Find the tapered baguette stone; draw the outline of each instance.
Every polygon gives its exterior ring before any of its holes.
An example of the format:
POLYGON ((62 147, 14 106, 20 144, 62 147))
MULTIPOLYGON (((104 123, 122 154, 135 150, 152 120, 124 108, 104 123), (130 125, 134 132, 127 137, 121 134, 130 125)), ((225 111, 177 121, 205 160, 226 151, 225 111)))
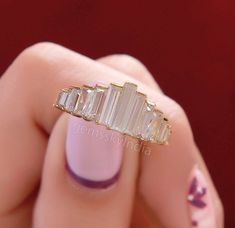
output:
POLYGON ((130 116, 129 117, 127 122, 128 122, 127 126, 124 132, 133 136, 135 136, 134 133, 134 132, 138 131, 139 127, 141 124, 141 116, 142 112, 145 102, 146 96, 140 93, 136 93, 133 109, 130 116))
POLYGON ((163 119, 162 120, 159 127, 158 131, 155 136, 155 141, 159 143, 165 143, 168 139, 170 133, 170 129, 167 121, 163 119))
POLYGON ((157 131, 159 126, 159 122, 161 117, 161 114, 156 111, 154 105, 147 102, 146 102, 143 109, 142 110, 142 114, 140 120, 140 122, 136 130, 136 136, 141 138, 145 140, 150 140, 152 141, 157 131))
POLYGON ((89 120, 95 120, 100 115, 100 111, 102 108, 104 102, 106 89, 101 88, 97 87, 96 86, 95 90, 91 91, 88 90, 88 93, 87 98, 84 104, 82 114, 85 117, 89 120))
POLYGON ((155 139, 159 132, 161 125, 162 120, 163 122, 163 118, 162 113, 159 112, 155 110, 153 112, 154 118, 151 123, 149 127, 149 135, 150 133, 149 140, 151 141, 155 141, 155 139))
POLYGON ((130 118, 133 113, 133 109, 135 102, 136 93, 137 89, 137 85, 130 83, 125 83, 122 90, 119 101, 118 102, 116 111, 113 124, 112 124, 111 128, 122 132, 127 128, 128 122, 130 118))
POLYGON ((79 96, 79 91, 81 90, 74 88, 72 89, 70 90, 72 91, 70 91, 66 100, 65 109, 69 112, 75 111, 74 110, 75 106, 79 96))
POLYGON ((107 94, 107 90, 109 89, 105 88, 96 87, 95 96, 94 106, 93 106, 92 110, 92 114, 93 114, 96 121, 98 121, 100 117, 102 109, 103 109, 105 99, 107 94))
POLYGON ((68 94, 68 91, 61 91, 59 94, 57 102, 57 105, 61 106, 59 107, 64 107, 66 102, 66 100, 68 96, 69 92, 68 94))
POLYGON ((103 107, 101 112, 100 117, 98 121, 101 124, 103 124, 109 127, 112 126, 112 125, 114 118, 115 113, 120 96, 122 88, 119 86, 114 84, 110 84, 109 89, 108 87, 107 95, 105 99, 103 107))
POLYGON ((77 101, 74 112, 75 115, 83 116, 86 117, 86 115, 89 115, 90 111, 92 108, 93 101, 94 89, 91 87, 86 87, 84 86, 81 90, 80 96, 78 100, 77 101))

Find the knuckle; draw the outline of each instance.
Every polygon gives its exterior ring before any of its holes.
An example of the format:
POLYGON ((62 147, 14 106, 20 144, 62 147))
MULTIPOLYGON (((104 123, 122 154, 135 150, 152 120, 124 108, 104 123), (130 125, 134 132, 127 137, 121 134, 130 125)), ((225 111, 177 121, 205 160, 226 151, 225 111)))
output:
POLYGON ((132 69, 132 71, 139 72, 141 74, 147 74, 145 73, 149 71, 148 70, 144 64, 141 61, 134 57, 130 55, 126 54, 115 54, 107 56, 106 56, 100 59, 100 61, 108 62, 120 65, 124 66, 128 66, 128 69, 132 69))
POLYGON ((147 71, 147 69, 145 65, 138 59, 130 55, 126 54, 114 54, 116 55, 112 55, 112 57, 116 58, 120 61, 121 61, 127 65, 135 66, 137 68, 143 71, 147 71))
POLYGON ((28 47, 22 51, 16 59, 17 64, 18 62, 23 63, 27 63, 32 60, 32 61, 37 60, 43 60, 45 56, 44 52, 45 53, 46 53, 50 51, 56 47, 57 47, 57 45, 53 43, 47 42, 40 42, 28 47))
POLYGON ((166 96, 167 101, 169 109, 169 113, 168 113, 171 117, 172 118, 175 120, 181 119, 186 117, 185 111, 184 110, 182 106, 174 100, 166 96))
POLYGON ((26 48, 22 51, 20 55, 24 55, 22 56, 29 54, 37 53, 39 50, 43 50, 53 48, 56 46, 58 46, 57 44, 50 42, 41 42, 34 44, 26 48))
POLYGON ((50 68, 55 60, 53 60, 53 56, 57 56, 54 54, 50 54, 53 53, 60 46, 53 43, 47 42, 40 42, 28 47, 21 52, 17 57, 13 64, 12 63, 11 69, 18 73, 10 74, 14 77, 20 78, 24 77, 27 81, 29 78, 33 80, 33 78, 40 74, 40 76, 44 76, 43 71, 50 68))

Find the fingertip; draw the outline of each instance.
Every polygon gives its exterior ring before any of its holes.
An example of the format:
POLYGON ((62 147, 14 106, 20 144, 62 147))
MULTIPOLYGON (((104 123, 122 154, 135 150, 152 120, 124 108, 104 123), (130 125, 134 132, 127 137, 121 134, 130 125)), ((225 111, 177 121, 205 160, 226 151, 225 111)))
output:
MULTIPOLYGON (((135 184, 137 173, 137 158, 138 154, 130 153, 124 153, 123 146, 115 141, 109 141, 105 138, 97 138, 94 123, 79 119, 78 117, 72 117, 67 114, 60 116, 53 130, 50 138, 43 172, 42 185, 37 205, 36 216, 37 220, 44 221, 43 227, 52 227, 60 221, 75 227, 77 226, 86 227, 125 227, 130 222, 130 218, 135 189, 135 184), (50 213, 50 218, 46 220, 47 213, 50 213), (66 159, 68 165, 66 170, 66 159)), ((112 134, 117 134, 110 130, 105 129, 105 133, 112 134)), ((104 129, 99 128, 97 132, 103 134, 104 129)))

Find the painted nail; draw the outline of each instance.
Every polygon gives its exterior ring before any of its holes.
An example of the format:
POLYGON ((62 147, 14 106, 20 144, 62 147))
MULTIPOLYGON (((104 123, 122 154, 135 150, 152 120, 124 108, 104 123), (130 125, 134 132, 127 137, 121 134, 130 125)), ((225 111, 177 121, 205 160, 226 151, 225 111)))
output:
POLYGON ((98 125, 90 121, 86 121, 82 119, 72 116, 70 116, 68 122, 68 128, 66 144, 66 160, 67 164, 66 166, 69 173, 76 181, 83 185, 87 187, 94 188, 106 188, 112 185, 117 181, 119 176, 122 159, 123 150, 122 141, 123 136, 119 133, 115 131, 107 130, 104 126, 98 125))
POLYGON ((200 170, 197 166, 195 167, 194 167, 190 176, 190 185, 188 193, 188 198, 189 210, 191 219, 192 227, 205 228, 215 228, 215 216, 211 197, 206 180, 203 173, 200 170))

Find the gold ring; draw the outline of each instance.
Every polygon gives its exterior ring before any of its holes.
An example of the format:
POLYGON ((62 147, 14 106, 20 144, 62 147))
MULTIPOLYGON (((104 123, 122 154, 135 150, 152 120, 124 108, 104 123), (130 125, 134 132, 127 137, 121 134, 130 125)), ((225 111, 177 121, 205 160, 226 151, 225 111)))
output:
POLYGON ((103 125, 112 130, 116 130, 121 133, 126 134, 144 141, 160 144, 168 144, 168 140, 171 133, 171 127, 168 120, 164 115, 163 112, 158 109, 154 103, 148 100, 146 95, 137 91, 137 85, 127 81, 123 86, 115 83, 110 83, 108 86, 100 84, 93 86, 84 85, 80 87, 71 87, 60 90, 56 102, 53 106, 73 115, 89 121, 93 121, 98 124, 103 125))

